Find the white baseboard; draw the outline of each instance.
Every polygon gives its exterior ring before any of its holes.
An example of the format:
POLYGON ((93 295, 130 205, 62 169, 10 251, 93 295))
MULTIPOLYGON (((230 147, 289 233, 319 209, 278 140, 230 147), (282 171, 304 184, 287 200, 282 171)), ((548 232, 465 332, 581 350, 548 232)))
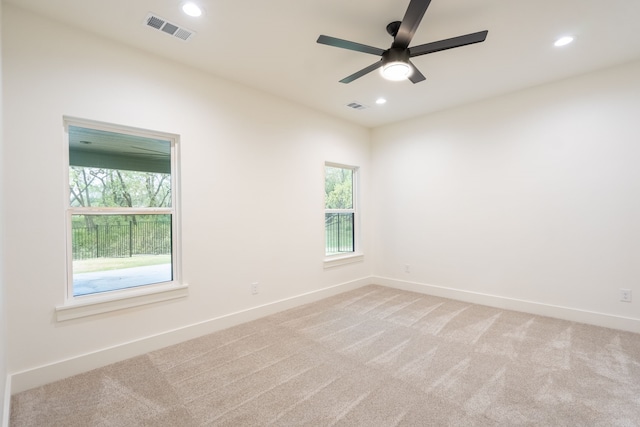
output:
POLYGON ((572 308, 552 305, 529 301, 467 291, 431 285, 376 276, 371 277, 372 283, 384 286, 467 302, 510 310, 523 312, 566 320, 637 333, 640 333, 640 319, 617 316, 603 313, 593 312, 572 308))
POLYGON ((168 346, 211 333, 288 309, 319 300, 367 285, 372 283, 371 278, 367 277, 299 295, 204 321, 118 345, 34 368, 11 374, 9 380, 11 393, 8 393, 8 399, 13 394, 98 368, 168 346))
POLYGON ((311 292, 207 320, 97 351, 11 374, 7 377, 3 419, 3 426, 8 425, 11 395, 23 391, 162 348, 282 311, 368 285, 374 284, 472 303, 556 318, 626 331, 640 333, 640 319, 624 317, 498 296, 376 276, 371 276, 311 292))
POLYGON ((11 375, 7 375, 5 381, 4 400, 3 404, 2 421, 2 427, 9 427, 10 416, 11 400, 11 386, 12 380, 11 375))

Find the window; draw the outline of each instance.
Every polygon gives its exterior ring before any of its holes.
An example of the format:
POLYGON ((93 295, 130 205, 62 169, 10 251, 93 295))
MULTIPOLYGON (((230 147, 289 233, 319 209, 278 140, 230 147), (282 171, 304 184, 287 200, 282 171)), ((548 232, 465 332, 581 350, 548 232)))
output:
POLYGON ((70 118, 65 118, 65 128, 68 138, 67 267, 68 273, 67 300, 77 300, 93 296, 121 294, 128 290, 178 284, 178 250, 176 163, 178 136, 174 135, 70 118))
POLYGON ((354 254, 357 250, 358 236, 357 199, 356 195, 357 183, 357 168, 349 166, 326 163, 325 168, 325 255, 329 256, 354 254))

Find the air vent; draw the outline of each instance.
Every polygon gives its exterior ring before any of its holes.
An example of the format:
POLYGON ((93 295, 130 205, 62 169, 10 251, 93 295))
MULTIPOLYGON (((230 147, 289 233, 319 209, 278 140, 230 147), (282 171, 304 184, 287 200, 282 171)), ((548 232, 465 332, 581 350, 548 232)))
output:
POLYGON ((143 24, 150 28, 161 31, 169 35, 177 38, 184 41, 187 41, 195 35, 195 32, 184 28, 170 22, 165 19, 158 16, 149 12, 143 24))
POLYGON ((346 105, 349 107, 358 110, 363 110, 367 108, 369 108, 368 107, 364 105, 357 102, 352 102, 346 105))

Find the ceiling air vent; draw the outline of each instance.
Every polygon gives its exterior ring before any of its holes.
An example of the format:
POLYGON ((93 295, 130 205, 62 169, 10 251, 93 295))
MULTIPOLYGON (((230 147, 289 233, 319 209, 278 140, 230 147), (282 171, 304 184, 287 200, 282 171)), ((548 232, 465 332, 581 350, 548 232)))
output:
POLYGON ((144 24, 148 27, 161 31, 167 34, 182 40, 187 41, 195 35, 195 32, 181 27, 177 25, 167 21, 166 19, 160 17, 153 13, 149 13, 145 19, 144 24))
POLYGON ((358 110, 363 110, 367 108, 369 108, 368 107, 364 105, 357 102, 352 102, 346 105, 349 107, 358 110))

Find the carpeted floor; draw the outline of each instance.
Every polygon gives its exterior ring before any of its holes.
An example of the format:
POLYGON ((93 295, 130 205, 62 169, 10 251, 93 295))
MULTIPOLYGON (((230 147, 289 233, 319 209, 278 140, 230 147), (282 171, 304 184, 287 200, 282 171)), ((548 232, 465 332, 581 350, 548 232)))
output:
POLYGON ((640 426, 640 335, 482 306, 377 286, 369 286, 281 313, 15 395, 12 399, 11 426, 253 426, 260 425, 291 426, 393 426, 397 425, 416 426, 640 426))

